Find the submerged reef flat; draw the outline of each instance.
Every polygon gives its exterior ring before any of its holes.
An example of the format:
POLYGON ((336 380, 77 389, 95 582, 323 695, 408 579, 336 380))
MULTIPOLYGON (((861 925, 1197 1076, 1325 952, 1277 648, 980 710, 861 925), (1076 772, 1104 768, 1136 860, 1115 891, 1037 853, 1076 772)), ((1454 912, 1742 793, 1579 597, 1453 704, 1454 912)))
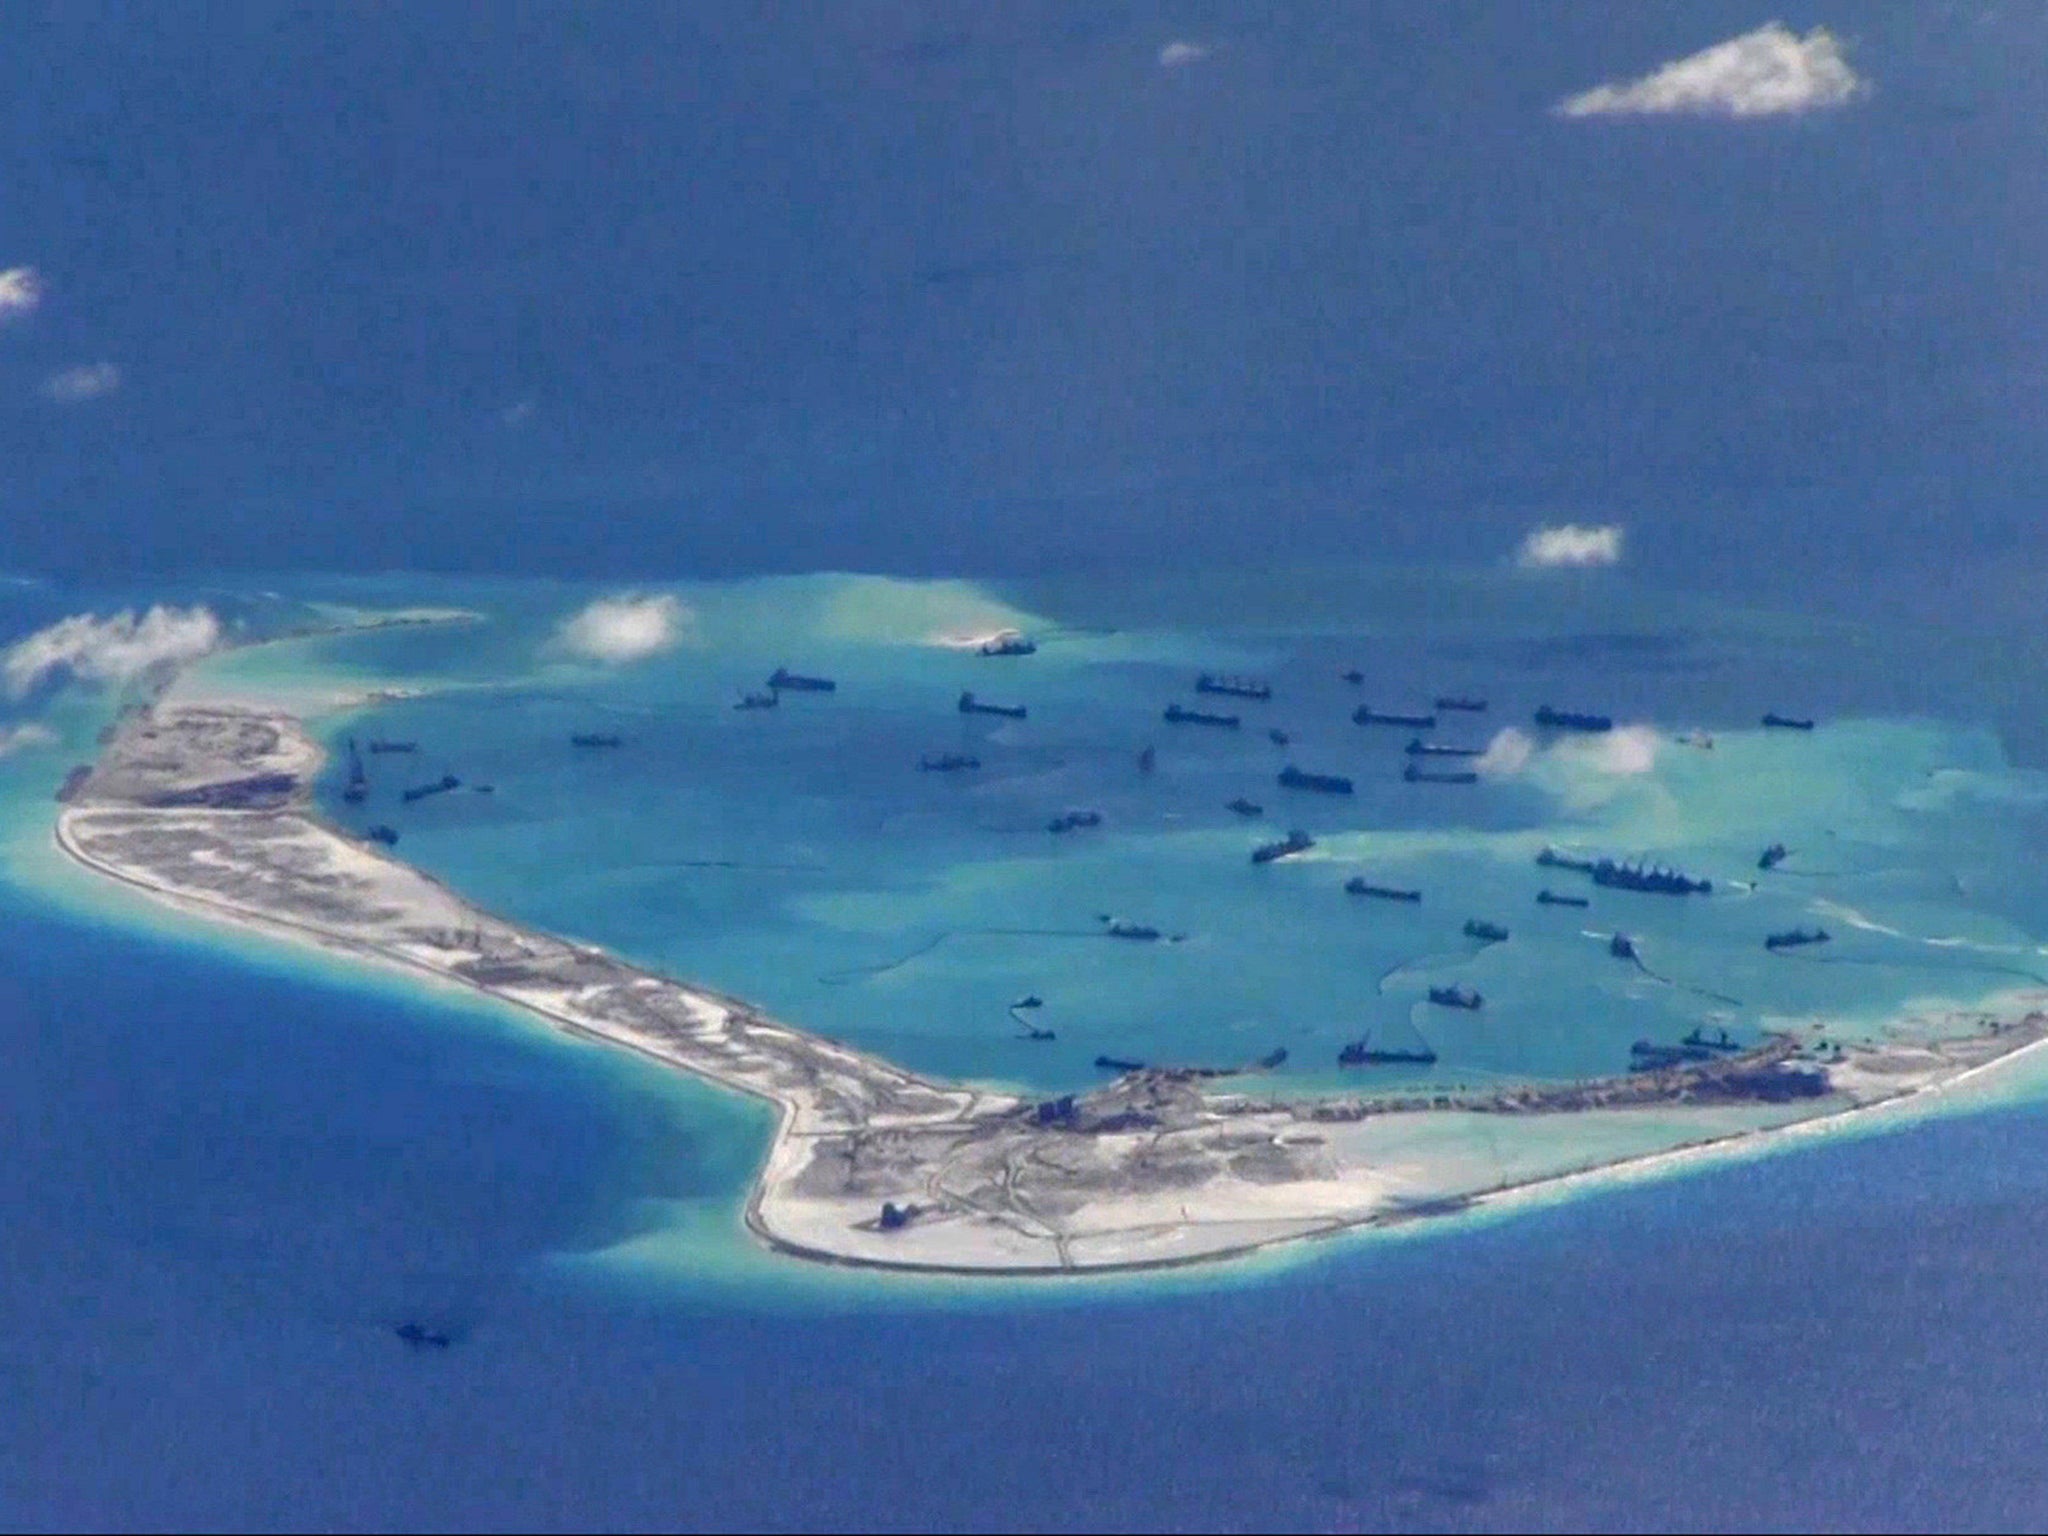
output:
POLYGON ((931 1079, 770 1018, 742 1001, 490 914, 408 865, 327 825, 313 812, 310 786, 324 752, 290 714, 221 704, 161 703, 123 718, 94 765, 67 778, 55 834, 62 849, 87 867, 192 912, 412 969, 515 1003, 566 1033, 623 1047, 777 1106, 777 1129, 747 1206, 747 1225, 773 1248, 821 1261, 915 1270, 994 1274, 1057 1273, 1194 1263, 1363 1226, 1412 1221, 1599 1172, 1739 1145, 1762 1133, 1897 1102, 1951 1081, 2048 1037, 2048 993, 2008 993, 1997 1006, 1904 1020, 1879 1043, 1824 1043, 1819 1029, 1771 1034, 1756 1048, 1614 1077, 1445 1091, 1281 1098, 1234 1090, 1257 1079, 1161 1069, 1137 1069, 1092 1092, 1046 1099, 931 1079))

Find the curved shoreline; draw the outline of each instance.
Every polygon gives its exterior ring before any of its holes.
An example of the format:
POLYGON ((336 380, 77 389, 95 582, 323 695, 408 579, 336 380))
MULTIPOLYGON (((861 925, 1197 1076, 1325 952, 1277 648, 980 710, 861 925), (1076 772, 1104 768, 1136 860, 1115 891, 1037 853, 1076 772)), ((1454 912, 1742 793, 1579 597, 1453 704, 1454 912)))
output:
MULTIPOLYGON (((745 1226, 770 1248, 813 1263, 999 1278, 1168 1269, 1231 1259, 1365 1228, 1397 1226, 1762 1150, 1777 1131, 1833 1129, 1977 1077, 2048 1042, 2042 994, 2019 994, 2012 1018, 1959 1009, 1921 1045, 1861 1048, 1831 1067, 1830 1093, 1800 1105, 1736 1103, 1710 1069, 1478 1095, 1268 1102, 1205 1091, 1190 1074, 1135 1073, 1090 1094, 1040 1103, 994 1089, 936 1082, 853 1048, 774 1022, 739 1000, 487 913, 432 877, 346 837, 311 814, 309 784, 325 755, 293 717, 235 706, 188 704, 144 712, 120 727, 57 817, 55 845, 78 865, 182 911, 450 983, 524 1009, 569 1036, 619 1047, 776 1106, 775 1127, 745 1202, 745 1226), (1542 1129, 1566 1124, 1614 1143, 1592 1153, 1563 1151, 1542 1129)), ((1752 1054, 1751 1074, 1788 1068, 1799 1050, 1789 1039, 1752 1054)))

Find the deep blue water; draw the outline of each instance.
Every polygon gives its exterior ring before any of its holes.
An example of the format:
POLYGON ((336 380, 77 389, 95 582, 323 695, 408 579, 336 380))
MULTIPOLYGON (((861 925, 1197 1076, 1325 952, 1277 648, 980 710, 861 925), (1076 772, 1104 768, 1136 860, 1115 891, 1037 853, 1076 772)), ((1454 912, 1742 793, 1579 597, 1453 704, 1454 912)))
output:
MULTIPOLYGON (((2048 1256, 2048 1112, 2004 1111, 1632 1190, 1426 1241, 1331 1252, 1275 1278, 1146 1296, 1038 1292, 993 1303, 866 1292, 790 1306, 773 1289, 578 1284, 544 1258, 619 1235, 603 1226, 620 1198, 699 1199, 731 1179, 629 1070, 427 1000, 256 969, 198 948, 30 911, 8 894, 0 938, 0 1049, 10 1073, 0 1149, 8 1260, 0 1276, 0 1525, 706 1527, 711 1526, 1516 1528, 1594 1524, 1958 1527, 2037 1521, 2041 1510, 2038 1271, 2048 1256), (462 1335, 446 1354, 408 1354, 387 1329, 419 1315, 462 1335)), ((721 1100, 695 1095, 690 1113, 719 1123, 721 1100)))

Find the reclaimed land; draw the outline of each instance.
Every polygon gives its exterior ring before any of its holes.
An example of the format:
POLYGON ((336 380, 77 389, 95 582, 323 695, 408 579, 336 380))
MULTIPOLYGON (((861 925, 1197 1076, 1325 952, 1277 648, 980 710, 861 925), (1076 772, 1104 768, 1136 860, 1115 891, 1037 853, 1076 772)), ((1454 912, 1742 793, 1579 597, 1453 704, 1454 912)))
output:
POLYGON ((1365 1226, 1409 1222, 1576 1181, 1734 1149, 1768 1132, 1833 1120, 1935 1090, 2048 1038, 2048 994, 2013 992, 1991 1007, 1905 1019, 1874 1044, 1820 1047, 1818 1030, 1778 1034, 1741 1055, 1611 1078, 1480 1090, 1287 1099, 1231 1090, 1212 1073, 1143 1069, 1073 1099, 1037 1100, 1004 1090, 932 1081, 873 1056, 768 1018, 749 1004, 483 911, 432 878, 321 821, 311 802, 323 749, 290 714, 221 704, 162 702, 130 713, 110 732, 99 760, 66 779, 55 837, 84 866, 185 910, 453 982, 519 1006, 566 1033, 624 1048, 777 1106, 777 1127, 746 1207, 747 1226, 772 1248, 817 1261, 934 1272, 1010 1275, 1137 1269, 1215 1260, 1365 1226))

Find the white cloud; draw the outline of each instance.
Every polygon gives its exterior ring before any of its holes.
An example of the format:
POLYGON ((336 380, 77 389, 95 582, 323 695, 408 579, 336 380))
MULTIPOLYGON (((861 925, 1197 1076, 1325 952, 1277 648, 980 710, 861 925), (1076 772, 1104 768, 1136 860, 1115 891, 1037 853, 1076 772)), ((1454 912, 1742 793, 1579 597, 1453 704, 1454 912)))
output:
POLYGON ((0 672, 10 693, 18 698, 49 678, 66 673, 77 680, 96 683, 129 681, 155 666, 180 664, 208 653, 220 644, 223 630, 217 617, 205 607, 182 609, 158 605, 139 616, 129 609, 104 619, 88 614, 72 615, 0 651, 0 672))
POLYGON ((10 727, 0 727, 0 759, 17 751, 55 744, 59 739, 55 732, 41 725, 32 722, 10 727))
POLYGON ((1175 40, 1166 44, 1158 51, 1157 62, 1161 68, 1174 69, 1183 67, 1199 62, 1209 56, 1211 50, 1207 45, 1187 40, 1175 40))
POLYGON ((1816 28, 1802 37, 1776 21, 1663 66, 1638 80, 1606 83, 1560 101, 1554 111, 1563 117, 1687 114, 1743 118, 1798 113, 1843 105, 1870 89, 1845 60, 1839 41, 1824 28, 1816 28))
POLYGON ((1566 524, 1540 527, 1529 534, 1518 550, 1518 563, 1525 569, 1612 566, 1621 559, 1624 532, 1619 525, 1594 526, 1566 524))
POLYGON ((43 281, 35 269, 26 265, 0 270, 0 323, 24 317, 34 312, 41 304, 45 289, 43 281))
POLYGON ((1495 734, 1486 751, 1473 763, 1477 772, 1494 777, 1508 777, 1519 773, 1527 766, 1535 752, 1535 741, 1526 733, 1510 726, 1495 734))
POLYGON ((694 614, 674 595, 660 594, 643 596, 623 595, 596 600, 561 625, 555 639, 560 648, 582 659, 614 664, 636 661, 676 646, 694 620, 694 614))
POLYGON ((81 403, 111 394, 121 386, 123 378, 121 369, 110 361, 78 365, 61 370, 48 378, 42 386, 42 392, 50 401, 65 405, 81 403))

